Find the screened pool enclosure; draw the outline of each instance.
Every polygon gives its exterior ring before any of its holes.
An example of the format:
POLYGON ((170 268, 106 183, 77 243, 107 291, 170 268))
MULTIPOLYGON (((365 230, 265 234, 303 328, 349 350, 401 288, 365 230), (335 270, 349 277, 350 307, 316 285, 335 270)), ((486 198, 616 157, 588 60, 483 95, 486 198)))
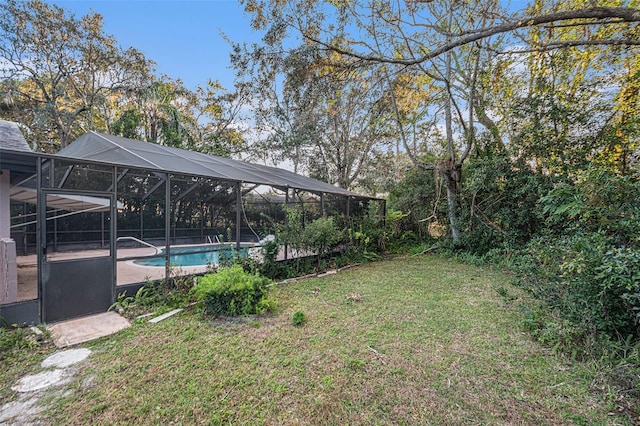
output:
MULTIPOLYGON (((10 203, 10 237, 15 247, 17 290, 14 300, 0 300, 0 316, 11 322, 51 322, 106 311, 122 291, 134 292, 148 280, 169 279, 170 275, 201 273, 220 256, 256 249, 264 240, 286 225, 285 206, 296 206, 302 211, 305 222, 329 215, 342 227, 347 228, 354 219, 366 213, 373 201, 383 213, 385 201, 364 196, 285 170, 93 132, 89 132, 55 155, 40 154, 0 141, 0 167, 8 183, 10 203)), ((286 259, 295 254, 283 246, 278 257, 286 259)), ((5 270, 11 270, 10 255, 5 262, 5 270)), ((6 210, 6 194, 0 209, 6 210)))

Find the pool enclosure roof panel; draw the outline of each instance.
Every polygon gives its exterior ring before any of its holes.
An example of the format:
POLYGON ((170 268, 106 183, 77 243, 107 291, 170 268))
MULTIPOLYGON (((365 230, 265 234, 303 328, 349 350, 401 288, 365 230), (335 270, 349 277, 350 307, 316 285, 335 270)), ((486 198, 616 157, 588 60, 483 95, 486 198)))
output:
POLYGON ((273 186, 279 188, 291 188, 318 193, 327 193, 366 198, 370 198, 290 171, 207 154, 130 139, 91 131, 80 137, 57 154, 56 156, 101 162, 178 174, 200 176, 223 180, 273 186))
MULTIPOLYGON (((48 207, 69 211, 80 212, 86 212, 90 211, 97 212, 106 212, 110 211, 110 203, 108 199, 83 195, 69 194, 62 194, 55 193, 51 194, 46 194, 46 203, 48 207)), ((10 188, 10 199, 37 205, 37 193, 36 189, 19 186, 14 186, 10 188)), ((119 209, 123 207, 122 203, 118 201, 117 208, 119 209)))

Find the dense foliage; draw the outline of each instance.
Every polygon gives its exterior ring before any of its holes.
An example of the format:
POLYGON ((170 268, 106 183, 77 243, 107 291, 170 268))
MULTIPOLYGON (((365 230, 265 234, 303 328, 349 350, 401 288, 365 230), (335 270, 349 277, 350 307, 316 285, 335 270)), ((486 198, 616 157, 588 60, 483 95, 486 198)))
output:
MULTIPOLYGON (((522 305, 524 326, 539 340, 573 356, 584 358, 619 356, 623 347, 625 355, 640 339, 640 272, 640 183, 632 176, 595 166, 583 170, 575 169, 571 176, 548 176, 505 156, 488 158, 481 156, 470 160, 461 194, 461 228, 465 230, 461 244, 454 246, 455 251, 469 253, 508 268, 514 273, 515 281, 538 302, 522 305)), ((393 206, 410 206, 410 200, 421 196, 423 186, 416 184, 415 175, 409 175, 402 185, 403 197, 390 197, 393 206)), ((446 223, 446 215, 436 209, 434 220, 446 223)), ((446 240, 440 239, 441 246, 450 247, 446 240)))
POLYGON ((273 302, 268 299, 268 285, 270 280, 258 275, 245 272, 241 265, 234 265, 229 267, 221 268, 218 272, 208 274, 198 279, 198 284, 192 288, 192 294, 198 302, 201 302, 204 312, 213 316, 229 316, 246 315, 260 313, 273 309, 273 302))
POLYGON ((639 234, 640 184, 631 178, 595 169, 591 169, 579 174, 574 183, 560 182, 540 200, 539 214, 548 226, 520 250, 512 266, 521 278, 520 284, 537 298, 545 302, 549 309, 542 318, 536 318, 532 331, 543 340, 584 355, 600 355, 619 342, 637 342, 640 338, 640 243, 639 234))
POLYGON ((510 160, 505 152, 494 156, 481 156, 471 159, 465 170, 465 178, 461 195, 460 221, 464 231, 458 246, 475 254, 481 254, 498 247, 517 247, 525 243, 545 226, 543 221, 536 211, 540 199, 551 189, 554 178, 535 172, 525 164, 510 160))

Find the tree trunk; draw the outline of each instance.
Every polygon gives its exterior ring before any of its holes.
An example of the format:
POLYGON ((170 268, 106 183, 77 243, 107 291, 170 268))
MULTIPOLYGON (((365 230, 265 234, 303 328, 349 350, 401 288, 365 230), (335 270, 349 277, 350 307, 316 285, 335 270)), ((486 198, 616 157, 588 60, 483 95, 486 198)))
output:
POLYGON ((457 215, 457 200, 458 192, 457 190, 458 172, 455 167, 456 161, 453 134, 452 111, 452 105, 450 84, 452 71, 452 63, 451 52, 446 52, 445 86, 447 91, 446 95, 445 116, 446 139, 449 158, 445 165, 446 165, 442 171, 445 179, 447 192, 448 214, 451 231, 451 235, 454 245, 459 242, 459 235, 457 215))
POLYGON ((459 241, 459 235, 457 215, 457 183, 453 175, 454 171, 452 170, 447 170, 444 174, 446 185, 447 197, 448 211, 448 215, 451 231, 452 240, 456 245, 459 241))

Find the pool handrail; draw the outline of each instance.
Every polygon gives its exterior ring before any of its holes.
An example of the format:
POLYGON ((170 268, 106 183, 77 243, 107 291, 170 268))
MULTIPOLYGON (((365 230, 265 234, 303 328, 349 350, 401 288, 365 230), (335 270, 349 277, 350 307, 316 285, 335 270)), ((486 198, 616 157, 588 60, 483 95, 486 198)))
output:
MULTIPOLYGON (((214 244, 213 240, 212 240, 211 236, 207 235, 207 240, 209 244, 214 244)), ((214 236, 215 240, 216 240, 217 244, 221 244, 221 242, 218 236, 214 236)))
POLYGON ((129 236, 125 236, 121 237, 117 237, 116 242, 123 240, 132 240, 146 246, 153 248, 155 251, 155 255, 158 255, 161 251, 161 249, 149 243, 135 237, 129 236))

